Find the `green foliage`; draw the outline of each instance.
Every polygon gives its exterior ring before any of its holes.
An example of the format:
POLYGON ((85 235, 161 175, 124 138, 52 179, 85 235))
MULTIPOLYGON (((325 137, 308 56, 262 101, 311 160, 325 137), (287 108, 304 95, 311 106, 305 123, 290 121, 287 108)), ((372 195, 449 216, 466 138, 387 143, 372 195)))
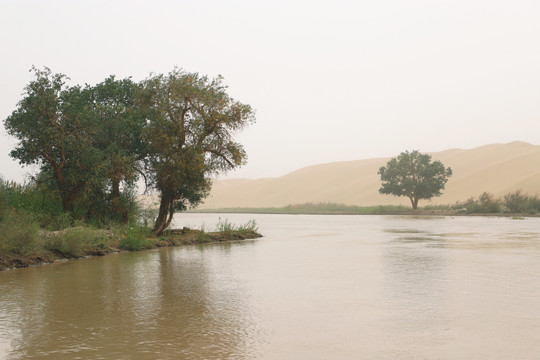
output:
POLYGON ((40 175, 43 181, 53 182, 63 210, 68 211, 75 215, 75 205, 86 207, 85 216, 93 216, 107 209, 110 217, 115 217, 120 221, 127 222, 129 218, 129 208, 125 208, 125 202, 121 193, 121 182, 126 189, 136 181, 137 165, 145 155, 141 134, 146 119, 135 103, 139 86, 129 79, 117 80, 111 77, 93 87, 66 86, 67 77, 62 74, 53 74, 49 69, 39 70, 33 67, 35 78, 26 86, 24 95, 17 108, 4 122, 5 127, 9 134, 18 139, 19 143, 10 155, 24 165, 37 164, 41 166, 40 175))
POLYGON ((233 224, 229 223, 227 219, 226 218, 223 222, 220 217, 217 225, 216 226, 216 230, 217 232, 226 233, 231 233, 235 227, 233 224))
POLYGON ((258 226, 255 219, 250 219, 246 224, 239 226, 238 231, 253 231, 257 232, 258 230, 258 226))
POLYGON ((0 175, 0 221, 1 223, 6 216, 7 216, 9 209, 7 193, 5 185, 5 183, 2 177, 0 175))
POLYGON ((122 237, 118 246, 122 249, 132 251, 137 251, 148 248, 152 248, 152 245, 148 238, 151 234, 149 229, 144 227, 138 226, 129 226, 126 232, 122 237))
POLYGON ((223 222, 220 218, 216 227, 216 232, 219 232, 229 237, 234 233, 241 233, 251 231, 258 232, 258 227, 255 219, 250 219, 246 224, 242 225, 235 225, 231 223, 226 219, 223 222))
POLYGON ((205 226, 204 223, 198 231, 196 235, 196 240, 198 243, 202 243, 206 241, 206 236, 205 238, 206 233, 205 228, 205 226))
POLYGON ((93 121, 91 125, 95 135, 93 145, 99 154, 98 169, 94 180, 91 184, 89 200, 92 215, 107 213, 107 217, 112 218, 125 224, 129 223, 129 218, 134 200, 132 195, 134 184, 137 179, 138 171, 142 170, 141 162, 146 154, 145 145, 142 139, 142 131, 145 124, 145 110, 136 105, 140 86, 129 79, 116 80, 113 75, 102 82, 91 88, 93 121), (124 183, 124 192, 120 190, 124 183))
POLYGON ((0 184, 0 192, 1 192, 5 202, 5 206, 33 214, 37 216, 40 214, 49 214, 53 216, 59 215, 63 212, 60 200, 53 191, 50 191, 45 185, 34 182, 27 184, 18 184, 14 182, 8 182, 2 181, 0 184))
POLYGON ((39 234, 39 228, 31 216, 22 212, 13 210, 3 216, 2 220, 0 222, 0 254, 34 255, 41 253, 42 245, 41 238, 39 234))
POLYGON ((89 90, 77 86, 68 88, 65 84, 67 77, 62 74, 53 74, 49 69, 39 70, 32 68, 36 78, 26 86, 23 99, 19 102, 18 107, 4 122, 7 132, 19 140, 18 144, 15 149, 11 151, 10 155, 24 165, 37 164, 41 166, 42 172, 49 174, 56 183, 58 192, 61 199, 64 211, 73 211, 73 203, 83 190, 95 167, 95 152, 90 144, 92 140, 88 125, 91 112, 87 111, 89 102, 89 90))
POLYGON ((506 206, 510 212, 519 213, 523 212, 527 206, 528 200, 528 195, 522 194, 519 190, 513 193, 509 193, 504 196, 504 202, 506 206))
POLYGON ((455 208, 467 213, 507 213, 530 214, 535 214, 540 212, 540 200, 537 195, 532 196, 527 194, 522 193, 522 191, 518 190, 514 192, 505 194, 502 198, 497 198, 492 194, 488 193, 484 193, 476 198, 473 197, 462 203, 456 203, 455 208))
POLYGON ((459 205, 463 208, 469 213, 496 213, 501 212, 502 208, 502 204, 501 200, 494 197, 495 195, 485 192, 477 198, 469 198, 467 201, 459 205))
POLYGON ((161 234, 171 222, 174 212, 184 210, 197 204, 208 195, 211 184, 210 175, 217 172, 233 169, 245 163, 246 155, 242 146, 233 139, 233 133, 254 122, 254 113, 250 106, 233 100, 227 93, 221 76, 213 79, 176 69, 165 75, 155 75, 144 81, 141 102, 149 110, 147 114, 149 121, 143 132, 143 138, 147 146, 148 154, 146 164, 153 185, 161 194, 159 211, 153 231, 157 235, 161 234))
POLYGON ((208 195, 211 185, 211 174, 236 168, 245 163, 246 155, 242 146, 233 139, 233 134, 254 121, 254 113, 251 107, 234 100, 228 95, 222 77, 210 78, 176 69, 165 75, 154 75, 139 84, 128 78, 119 80, 112 76, 94 86, 67 86, 67 75, 53 73, 47 68, 42 70, 31 68, 35 78, 25 87, 25 91, 16 109, 3 121, 7 132, 19 141, 9 155, 24 165, 36 164, 41 168, 33 188, 13 189, 8 195, 24 192, 23 196, 8 198, 5 202, 34 214, 42 226, 53 229, 64 227, 66 220, 59 212, 69 212, 73 220, 84 219, 95 223, 121 222, 125 225, 134 219, 134 189, 138 176, 142 174, 147 185, 156 188, 161 193, 161 202, 153 230, 158 236, 170 224, 174 212, 185 210, 198 204, 208 195))
POLYGON ((89 252, 93 253, 97 250, 105 250, 110 248, 112 244, 112 240, 110 236, 102 230, 79 226, 58 231, 47 235, 45 242, 45 249, 62 255, 69 258, 75 258, 80 257, 89 252))
POLYGON ((309 203, 290 205, 282 207, 260 208, 229 208, 202 210, 194 210, 194 212, 205 213, 205 212, 230 213, 250 213, 273 214, 333 214, 337 215, 352 214, 373 215, 382 214, 393 214, 406 212, 411 209, 403 206, 386 205, 372 206, 366 206, 364 207, 325 202, 319 203, 309 203))
POLYGON ((417 208, 419 199, 430 199, 442 195, 445 185, 452 174, 451 168, 445 168, 443 164, 439 161, 431 162, 431 156, 426 154, 422 154, 416 150, 411 152, 406 151, 401 153, 397 158, 393 158, 384 166, 379 169, 378 173, 381 177, 382 185, 379 191, 382 194, 391 194, 397 196, 405 196, 410 199, 413 209, 417 208))
POLYGON ((65 229, 74 225, 74 221, 72 217, 69 213, 60 213, 55 216, 45 213, 47 212, 42 212, 36 215, 37 221, 41 228, 46 229, 52 231, 56 231, 65 229))
POLYGON ((540 200, 537 195, 531 196, 523 193, 519 190, 515 191, 516 192, 506 194, 503 198, 504 204, 510 213, 528 213, 535 214, 540 212, 540 200))
POLYGON ((51 190, 44 184, 33 182, 26 184, 18 184, 14 182, 10 182, 0 181, 0 207, 5 210, 0 209, 0 220, 2 216, 1 212, 11 209, 31 215, 37 224, 42 228, 50 230, 59 230, 73 225, 73 219, 70 214, 63 212, 61 201, 55 192, 51 190))
POLYGON ((150 227, 153 223, 157 217, 158 211, 156 208, 148 207, 144 207, 140 205, 137 207, 137 211, 135 215, 139 224, 140 225, 144 227, 150 227))

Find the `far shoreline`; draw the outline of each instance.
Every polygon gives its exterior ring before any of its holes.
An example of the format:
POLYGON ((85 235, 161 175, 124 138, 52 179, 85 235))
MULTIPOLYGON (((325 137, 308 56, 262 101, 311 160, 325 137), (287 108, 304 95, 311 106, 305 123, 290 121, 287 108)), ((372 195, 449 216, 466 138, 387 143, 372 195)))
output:
POLYGON ((297 210, 286 208, 229 208, 207 209, 195 209, 187 211, 186 213, 201 214, 253 214, 296 215, 372 215, 395 216, 453 216, 465 217, 463 216, 490 217, 521 218, 530 217, 540 217, 540 214, 528 213, 492 212, 470 212, 448 209, 396 209, 393 207, 377 207, 361 208, 358 210, 319 210, 315 209, 301 210, 297 210))

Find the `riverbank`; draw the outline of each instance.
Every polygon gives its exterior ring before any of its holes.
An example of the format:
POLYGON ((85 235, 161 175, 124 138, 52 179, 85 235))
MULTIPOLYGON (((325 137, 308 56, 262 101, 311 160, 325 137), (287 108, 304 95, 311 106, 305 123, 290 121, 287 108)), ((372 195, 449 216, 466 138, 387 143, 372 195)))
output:
POLYGON ((92 256, 102 256, 112 253, 128 251, 140 251, 163 247, 202 244, 207 244, 254 239, 262 237, 256 228, 232 227, 221 229, 221 231, 207 232, 202 229, 191 229, 187 228, 167 230, 162 237, 154 237, 150 236, 141 238, 130 246, 126 246, 126 238, 129 242, 129 234, 117 234, 112 230, 93 229, 82 227, 75 227, 53 232, 42 231, 40 234, 45 246, 37 251, 28 253, 14 252, 0 253, 0 271, 75 259, 86 258, 92 256))

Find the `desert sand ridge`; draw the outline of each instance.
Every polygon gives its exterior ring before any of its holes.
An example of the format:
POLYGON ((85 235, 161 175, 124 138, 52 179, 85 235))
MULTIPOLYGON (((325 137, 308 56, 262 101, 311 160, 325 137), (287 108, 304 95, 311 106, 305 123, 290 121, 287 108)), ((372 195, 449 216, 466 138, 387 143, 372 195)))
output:
MULTIPOLYGON (((410 205, 409 199, 379 194, 380 180, 377 170, 391 158, 375 158, 362 160, 336 162, 314 165, 302 168, 280 177, 250 180, 246 179, 232 179, 215 181, 210 195, 201 207, 207 209, 237 207, 276 207, 309 202, 330 202, 363 206, 394 204, 410 205)), ((468 150, 454 149, 431 153, 433 160, 441 160, 445 166, 450 166, 454 174, 447 184, 443 196, 431 199, 431 204, 452 204, 480 194, 486 191, 498 196, 520 189, 529 194, 540 194, 540 146, 517 141, 506 144, 491 144, 468 150)), ((424 200, 420 206, 430 203, 424 200)))

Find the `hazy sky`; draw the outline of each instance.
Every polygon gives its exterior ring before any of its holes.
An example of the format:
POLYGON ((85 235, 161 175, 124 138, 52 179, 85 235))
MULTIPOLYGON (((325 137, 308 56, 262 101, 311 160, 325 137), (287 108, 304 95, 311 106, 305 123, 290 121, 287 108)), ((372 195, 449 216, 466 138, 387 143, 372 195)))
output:
MULTIPOLYGON (((540 145, 540 1, 459 0, 281 1, 52 1, 0 0, 0 119, 4 120, 15 109, 25 85, 31 80, 30 66, 47 67, 70 76, 72 84, 97 83, 112 74, 141 81, 151 72, 167 72, 177 65, 188 71, 211 75, 223 74, 231 96, 256 108, 257 123, 238 136, 249 155, 249 165, 227 176, 256 178, 282 175, 298 168, 317 163, 395 155, 404 150, 436 151, 452 148, 470 148, 490 143, 520 140, 540 145)), ((6 135, 2 125, 0 136, 0 173, 7 179, 21 181, 31 169, 23 169, 7 156, 15 141, 6 135)))

